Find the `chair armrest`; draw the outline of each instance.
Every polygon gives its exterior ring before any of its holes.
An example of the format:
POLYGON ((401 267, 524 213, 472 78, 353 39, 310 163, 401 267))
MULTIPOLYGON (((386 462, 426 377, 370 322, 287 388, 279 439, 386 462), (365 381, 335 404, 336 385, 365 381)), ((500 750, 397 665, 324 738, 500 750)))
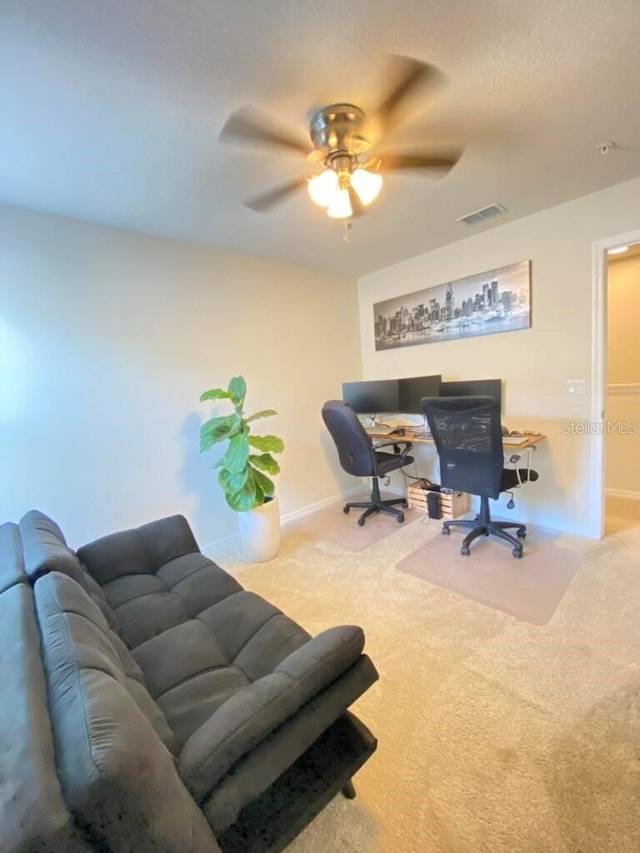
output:
POLYGON ((408 441, 398 441, 397 439, 392 441, 383 443, 376 445, 375 450, 378 450, 384 447, 394 446, 394 453, 400 453, 401 457, 405 457, 412 449, 412 442, 408 441), (400 445, 404 445, 404 447, 400 452, 398 449, 400 445))
POLYGON ((525 482, 534 482, 537 478, 537 472, 531 470, 531 461, 532 451, 536 451, 535 450, 535 446, 527 448, 527 466, 525 479, 522 478, 523 471, 517 466, 522 456, 519 454, 514 454, 510 456, 509 463, 513 465, 517 476, 518 483, 518 487, 522 486, 525 482), (536 477, 532 477, 535 473, 536 477))
POLYGON ((236 693, 213 713, 211 717, 187 739, 179 758, 178 771, 185 785, 195 799, 200 803, 222 778, 236 761, 295 713, 307 702, 349 668, 361 656, 364 645, 364 635, 361 628, 354 626, 340 626, 328 630, 313 638, 282 661, 272 673, 259 679, 236 693))
POLYGON ((518 482, 517 485, 519 487, 523 485, 523 482, 521 478, 520 470, 518 467, 518 463, 522 457, 518 454, 512 454, 509 458, 509 463, 513 466, 516 473, 518 482))

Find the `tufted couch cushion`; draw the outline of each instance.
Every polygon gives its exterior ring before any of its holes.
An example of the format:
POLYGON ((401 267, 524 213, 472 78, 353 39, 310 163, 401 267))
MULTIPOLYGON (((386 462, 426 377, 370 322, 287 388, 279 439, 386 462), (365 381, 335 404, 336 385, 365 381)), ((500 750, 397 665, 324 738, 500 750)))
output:
POLYGON ((43 644, 43 656, 60 781, 66 802, 81 826, 87 828, 97 849, 152 853, 188 853, 220 850, 208 824, 178 777, 170 750, 174 740, 164 718, 138 679, 137 667, 113 643, 109 628, 98 609, 76 583, 69 578, 56 572, 42 576, 35 585, 35 601, 43 644))
POLYGON ((181 745, 224 703, 239 690, 272 671, 277 664, 311 638, 306 632, 272 605, 253 593, 242 590, 233 593, 198 613, 196 617, 168 630, 135 648, 133 655, 142 668, 151 694, 162 709, 181 745))
POLYGON ((131 649, 156 636, 191 619, 231 594, 242 591, 242 587, 230 576, 200 552, 187 522, 182 516, 174 516, 144 525, 134 530, 127 530, 104 537, 79 549, 78 556, 101 588, 118 621, 120 633, 131 649))
MULTIPOLYGON (((52 615, 66 614, 65 621, 58 619, 76 654, 79 666, 103 671, 120 684, 131 696, 151 724, 159 738, 172 753, 178 753, 176 740, 163 715, 146 688, 141 670, 122 641, 112 632, 99 609, 78 584, 60 573, 50 573, 41 584, 36 584, 36 601, 42 625, 52 625, 52 615)), ((51 635, 43 630, 43 642, 47 642, 51 635)))
POLYGON ((249 686, 238 691, 190 737, 180 755, 179 770, 186 785, 196 799, 201 802, 237 760, 284 722, 290 718, 319 692, 349 668, 361 655, 364 644, 363 630, 355 626, 342 626, 327 630, 287 656, 272 673, 259 678, 249 686))

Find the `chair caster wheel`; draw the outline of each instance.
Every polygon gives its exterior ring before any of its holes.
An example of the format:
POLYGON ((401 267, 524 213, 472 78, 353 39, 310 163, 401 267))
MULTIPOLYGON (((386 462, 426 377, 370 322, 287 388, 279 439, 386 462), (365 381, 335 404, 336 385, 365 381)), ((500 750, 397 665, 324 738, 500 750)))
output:
POLYGON ((512 553, 514 557, 518 558, 522 558, 523 554, 523 551, 522 546, 517 546, 519 547, 514 547, 512 553))
POLYGON ((350 510, 350 507, 346 505, 343 508, 343 512, 344 514, 348 514, 350 510))
POLYGON ((362 527, 365 523, 365 519, 361 518, 359 518, 357 522, 358 525, 362 527))
POLYGON ((402 505, 403 508, 408 508, 408 502, 407 500, 403 500, 402 505))
POLYGON ((403 523, 405 519, 405 517, 403 513, 397 516, 397 522, 399 523, 403 523))
POLYGON ((450 528, 445 526, 443 526, 442 530, 442 534, 445 535, 450 535, 450 528))
POLYGON ((509 500, 509 501, 506 506, 507 508, 507 509, 511 510, 515 508, 515 503, 513 500, 509 500))
POLYGON ((522 539, 526 538, 526 530, 522 529, 518 529, 516 534, 518 538, 522 539))
POLYGON ((460 550, 461 555, 465 556, 469 556, 470 552, 469 546, 462 546, 460 550))

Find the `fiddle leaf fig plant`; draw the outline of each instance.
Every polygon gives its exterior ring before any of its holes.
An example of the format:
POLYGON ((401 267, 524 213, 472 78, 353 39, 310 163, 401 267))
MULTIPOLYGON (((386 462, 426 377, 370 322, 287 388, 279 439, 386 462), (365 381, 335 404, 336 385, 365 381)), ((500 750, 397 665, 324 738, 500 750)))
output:
POLYGON ((228 440, 227 452, 212 466, 219 469, 218 481, 224 492, 227 503, 235 511, 244 512, 261 505, 274 495, 274 484, 268 475, 277 475, 281 467, 271 454, 283 452, 284 447, 283 440, 273 435, 252 435, 250 424, 258 419, 276 415, 277 411, 270 409, 261 410, 247 417, 244 412, 246 383, 242 375, 231 379, 226 390, 219 388, 206 391, 200 396, 200 402, 228 399, 234 408, 233 414, 214 417, 202 424, 200 431, 200 452, 208 451, 216 444, 228 440))

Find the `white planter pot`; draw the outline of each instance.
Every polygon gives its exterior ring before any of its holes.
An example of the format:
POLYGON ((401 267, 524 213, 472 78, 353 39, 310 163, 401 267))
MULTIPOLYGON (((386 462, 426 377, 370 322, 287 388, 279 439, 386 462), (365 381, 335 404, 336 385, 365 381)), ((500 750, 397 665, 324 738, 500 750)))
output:
POLYGON ((254 562, 263 562, 272 559, 277 553, 280 542, 280 520, 278 498, 274 497, 260 506, 248 511, 238 513, 239 531, 243 549, 248 559, 254 562))

